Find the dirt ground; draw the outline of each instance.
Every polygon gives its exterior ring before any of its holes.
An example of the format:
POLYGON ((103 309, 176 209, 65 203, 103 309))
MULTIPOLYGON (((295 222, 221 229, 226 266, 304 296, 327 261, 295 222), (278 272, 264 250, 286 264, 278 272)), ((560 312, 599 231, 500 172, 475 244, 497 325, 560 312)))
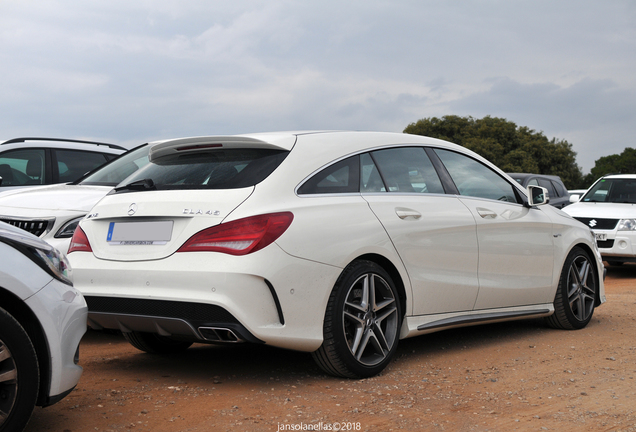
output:
POLYGON ((596 310, 590 324, 584 330, 566 331, 549 329, 539 320, 488 325, 446 331, 401 341, 396 358, 380 376, 362 380, 345 380, 326 376, 314 364, 311 355, 258 346, 220 346, 198 345, 178 355, 154 356, 137 351, 118 335, 90 331, 82 341, 80 363, 85 370, 77 388, 62 402, 47 408, 36 408, 26 430, 30 432, 143 431, 159 432, 222 431, 337 430, 370 431, 414 430, 431 431, 539 431, 545 430, 608 431, 636 431, 636 265, 608 268, 606 283, 607 303, 596 310))

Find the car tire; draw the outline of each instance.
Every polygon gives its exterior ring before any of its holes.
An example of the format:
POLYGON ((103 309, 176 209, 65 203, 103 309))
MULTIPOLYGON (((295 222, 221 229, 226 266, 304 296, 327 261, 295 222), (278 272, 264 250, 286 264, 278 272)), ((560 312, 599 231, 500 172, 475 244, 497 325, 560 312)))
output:
POLYGON ((167 354, 185 350, 191 346, 192 342, 176 340, 158 334, 141 332, 124 332, 123 334, 126 340, 137 349, 152 354, 167 354))
POLYGON ((361 378, 373 376, 381 372, 390 361, 397 348, 402 317, 401 307, 397 290, 389 274, 378 265, 370 261, 361 260, 353 263, 345 269, 334 286, 327 305, 323 328, 324 341, 320 348, 312 354, 315 361, 324 371, 332 375, 353 378, 361 378))
POLYGON ((39 389, 39 367, 36 352, 31 340, 24 329, 17 320, 5 310, 0 307, 0 431, 4 432, 15 431, 21 431, 27 424, 36 402, 39 389))
POLYGON ((554 328, 565 329, 580 329, 586 326, 592 317, 596 301, 596 293, 599 286, 594 268, 594 262, 586 251, 579 247, 575 247, 569 254, 565 262, 560 278, 554 301, 554 314, 546 318, 548 325, 554 328))

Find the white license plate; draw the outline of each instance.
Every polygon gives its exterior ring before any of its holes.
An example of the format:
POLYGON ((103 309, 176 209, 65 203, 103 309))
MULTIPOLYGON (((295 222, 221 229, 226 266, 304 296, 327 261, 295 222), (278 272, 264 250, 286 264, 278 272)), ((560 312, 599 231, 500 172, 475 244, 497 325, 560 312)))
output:
POLYGON ((606 241, 607 239, 607 234, 605 233, 595 233, 595 237, 597 241, 606 241))
POLYGON ((157 245, 166 244, 171 238, 173 221, 155 221, 147 222, 111 222, 109 226, 107 237, 107 242, 112 245, 157 245))

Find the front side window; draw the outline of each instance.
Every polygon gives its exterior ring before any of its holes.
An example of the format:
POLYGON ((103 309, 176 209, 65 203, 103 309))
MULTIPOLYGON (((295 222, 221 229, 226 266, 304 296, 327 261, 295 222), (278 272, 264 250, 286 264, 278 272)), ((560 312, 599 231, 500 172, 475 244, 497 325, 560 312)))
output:
POLYGON ((151 179, 155 189, 232 189, 253 186, 261 182, 277 168, 287 155, 287 151, 263 149, 220 149, 201 152, 195 152, 171 156, 162 157, 152 161, 126 179, 124 183, 128 184, 151 179))
POLYGON ((479 162, 467 156, 449 150, 435 149, 435 151, 448 171, 458 190, 461 195, 518 203, 517 196, 512 185, 493 170, 479 162))
POLYGON ((1 186, 38 185, 45 184, 45 153, 44 149, 27 149, 25 150, 14 150, 5 152, 0 155, 0 176, 2 180, 1 186))

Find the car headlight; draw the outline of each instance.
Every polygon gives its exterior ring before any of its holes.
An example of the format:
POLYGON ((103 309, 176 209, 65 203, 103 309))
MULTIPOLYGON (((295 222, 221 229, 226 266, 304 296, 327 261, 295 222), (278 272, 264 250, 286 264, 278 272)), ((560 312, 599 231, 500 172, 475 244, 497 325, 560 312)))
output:
POLYGON ((55 248, 51 248, 47 250, 41 249, 33 249, 36 256, 35 258, 39 260, 44 266, 40 265, 43 268, 50 274, 60 281, 69 285, 73 285, 71 278, 72 271, 69 262, 65 256, 55 248))
POLYGON ((621 219, 618 224, 617 230, 620 231, 636 231, 636 219, 621 219))
POLYGON ((32 260, 36 264, 53 277, 58 280, 64 283, 72 286, 72 269, 66 257, 58 250, 42 240, 27 233, 23 234, 0 229, 1 233, 0 240, 10 244, 16 249, 32 260))
POLYGON ((84 216, 80 216, 65 223, 57 232, 54 236, 56 238, 71 238, 80 221, 84 218, 84 216))

